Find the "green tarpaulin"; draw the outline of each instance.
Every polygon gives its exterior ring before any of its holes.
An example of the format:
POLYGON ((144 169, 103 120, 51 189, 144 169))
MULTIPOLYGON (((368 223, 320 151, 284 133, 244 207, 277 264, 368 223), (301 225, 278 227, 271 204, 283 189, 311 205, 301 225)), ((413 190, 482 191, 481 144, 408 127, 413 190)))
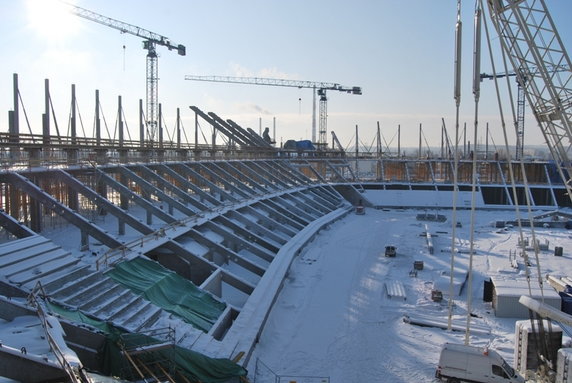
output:
POLYGON ((119 283, 125 286, 134 292, 143 296, 151 302, 167 311, 175 314, 198 329, 207 333, 226 308, 226 304, 217 300, 208 293, 197 288, 192 282, 165 268, 157 262, 142 257, 138 257, 132 260, 123 262, 117 265, 106 274, 119 283))
MULTIPOLYGON (((174 347, 152 352, 143 359, 152 358, 156 360, 172 361, 175 365, 179 374, 183 375, 192 382, 213 383, 222 383, 238 377, 245 377, 247 373, 246 369, 226 358, 212 358, 185 348, 174 346, 174 347)), ((79 311, 72 311, 52 303, 47 303, 50 311, 64 318, 74 322, 86 324, 98 329, 106 334, 107 341, 102 350, 98 350, 103 362, 101 372, 108 375, 123 376, 125 364, 118 342, 123 341, 122 336, 125 337, 126 332, 107 323, 89 317, 79 311)), ((141 334, 137 336, 130 334, 129 338, 130 348, 138 344, 142 346, 162 342, 141 334)))

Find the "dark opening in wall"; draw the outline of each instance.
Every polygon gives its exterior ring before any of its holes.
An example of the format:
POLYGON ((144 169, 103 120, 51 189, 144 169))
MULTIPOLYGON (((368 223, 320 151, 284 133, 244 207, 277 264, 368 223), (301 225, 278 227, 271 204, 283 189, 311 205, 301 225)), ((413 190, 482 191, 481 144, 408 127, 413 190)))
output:
POLYGON ((504 205, 509 204, 508 196, 506 194, 504 187, 490 187, 482 186, 481 189, 482 194, 485 204, 500 205, 504 205))
POLYGON ((549 188, 530 188, 532 196, 534 200, 534 204, 537 206, 553 206, 554 202, 552 196, 551 189, 549 188))
POLYGON ((554 193, 556 198, 556 202, 559 207, 572 207, 572 203, 569 197, 565 188, 554 188, 554 193))

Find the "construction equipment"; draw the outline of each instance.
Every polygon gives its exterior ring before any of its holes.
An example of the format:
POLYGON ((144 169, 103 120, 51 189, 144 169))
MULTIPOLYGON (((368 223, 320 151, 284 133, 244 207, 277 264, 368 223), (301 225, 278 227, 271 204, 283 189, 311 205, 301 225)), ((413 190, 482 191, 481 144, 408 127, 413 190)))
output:
POLYGON ((326 91, 331 90, 344 92, 352 94, 361 95, 362 93, 361 87, 354 86, 352 87, 346 87, 336 83, 315 82, 283 79, 248 77, 210 76, 204 76, 186 75, 185 80, 213 82, 219 82, 258 85, 277 86, 303 88, 308 88, 313 89, 313 106, 312 129, 312 142, 317 144, 318 150, 324 150, 327 144, 327 100, 326 91), (319 113, 319 134, 318 141, 316 141, 316 95, 320 96, 319 113))
POLYGON ((569 156, 569 151, 572 146, 572 81, 571 62, 545 4, 544 0, 518 1, 487 0, 489 15, 498 35, 503 50, 506 54, 519 83, 522 87, 527 101, 530 106, 540 128, 569 195, 572 201, 572 189, 570 182, 572 167, 569 156))
POLYGON ((118 30, 122 33, 126 33, 143 38, 143 49, 147 50, 146 61, 146 120, 148 128, 148 138, 150 142, 154 141, 157 135, 158 119, 158 56, 156 50, 157 45, 164 46, 171 50, 176 50, 178 54, 182 56, 186 55, 186 49, 184 45, 172 43, 169 38, 134 25, 130 24, 107 17, 63 1, 69 8, 70 12, 75 15, 118 30))
MULTIPOLYGON (((516 151, 515 160, 521 160, 523 156, 524 148, 524 129, 525 107, 525 99, 524 88, 519 81, 517 78, 517 102, 516 139, 516 151)), ((509 73, 492 74, 488 74, 484 73, 480 74, 480 80, 487 79, 502 78, 510 76, 516 76, 516 72, 507 72, 509 73)), ((520 76, 524 81, 526 81, 526 77, 520 76)))
POLYGON ((345 156, 345 150, 343 146, 341 144, 334 131, 331 131, 333 147, 337 147, 340 152, 341 152, 342 156, 345 156))
MULTIPOLYGON (((521 85, 520 81, 527 81, 526 75, 522 74, 517 79, 517 105, 516 128, 516 151, 515 160, 522 160, 524 152, 524 132, 525 110, 525 96, 524 89, 525 83, 521 85)), ((510 71, 506 73, 492 74, 481 73, 480 76, 481 81, 484 79, 490 79, 517 76, 516 72, 510 71)), ((558 69, 556 71, 570 70, 566 66, 558 69)))

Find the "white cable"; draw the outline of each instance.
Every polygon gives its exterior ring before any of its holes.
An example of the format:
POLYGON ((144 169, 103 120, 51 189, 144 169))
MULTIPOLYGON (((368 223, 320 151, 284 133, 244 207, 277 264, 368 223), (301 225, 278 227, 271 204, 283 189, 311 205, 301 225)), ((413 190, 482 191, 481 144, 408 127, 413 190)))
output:
POLYGON ((476 148, 478 125, 478 109, 480 93, 480 52, 481 38, 480 34, 481 30, 481 9, 477 0, 475 4, 474 29, 473 64, 473 92, 475 103, 474 126, 474 141, 472 161, 472 181, 470 231, 469 266, 468 270, 467 307, 467 311, 465 337, 465 345, 469 345, 472 301, 473 262, 474 246, 474 233, 476 206, 477 165, 477 146, 476 148))
POLYGON ((453 305, 454 283, 454 271, 456 240, 456 212, 458 193, 458 169, 459 155, 458 151, 459 137, 459 113, 461 97, 461 63, 462 33, 461 10, 461 0, 457 0, 457 15, 455 47, 455 84, 454 95, 456 106, 455 139, 454 167, 453 172, 453 200, 452 223, 452 240, 451 253, 450 276, 448 311, 448 323, 447 330, 452 331, 452 313, 453 305))

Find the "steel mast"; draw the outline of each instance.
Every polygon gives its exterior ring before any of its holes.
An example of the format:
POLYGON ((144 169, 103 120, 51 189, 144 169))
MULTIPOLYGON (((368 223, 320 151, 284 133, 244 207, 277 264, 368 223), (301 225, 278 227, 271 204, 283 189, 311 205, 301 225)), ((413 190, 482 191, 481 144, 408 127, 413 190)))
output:
POLYGON ((260 85, 305 88, 309 88, 313 89, 314 100, 312 132, 312 141, 316 141, 315 110, 315 96, 319 95, 319 134, 317 144, 319 150, 325 149, 327 142, 327 102, 326 91, 331 90, 339 91, 358 95, 362 95, 361 87, 354 86, 348 87, 335 83, 317 82, 270 78, 248 77, 214 76, 204 76, 186 75, 185 80, 212 82, 239 83, 239 84, 260 85))
POLYGON ((186 49, 184 45, 172 43, 169 38, 150 31, 140 27, 107 17, 63 1, 69 8, 70 12, 77 16, 118 30, 122 33, 126 33, 143 38, 143 48, 147 50, 146 63, 146 118, 148 129, 149 141, 153 142, 157 138, 158 116, 158 56, 156 50, 157 45, 164 46, 171 50, 176 50, 178 54, 182 56, 186 55, 186 49))

